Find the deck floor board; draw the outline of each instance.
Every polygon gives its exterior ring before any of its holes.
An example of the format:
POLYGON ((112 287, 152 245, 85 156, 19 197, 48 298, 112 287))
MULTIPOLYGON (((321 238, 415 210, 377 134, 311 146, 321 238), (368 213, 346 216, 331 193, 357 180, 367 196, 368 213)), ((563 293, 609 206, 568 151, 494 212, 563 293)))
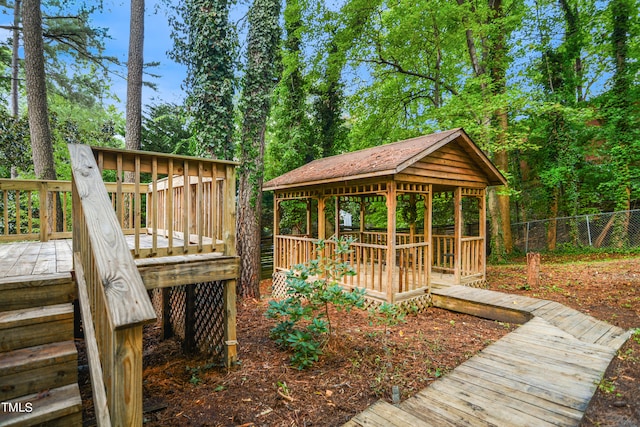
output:
MULTIPOLYGON (((72 239, 61 239, 44 242, 35 241, 0 244, 0 278, 32 275, 33 276, 58 273, 69 273, 73 268, 72 239)), ((140 245, 143 249, 152 247, 152 235, 142 235, 140 241, 140 245)), ((162 236, 158 236, 157 247, 167 247, 169 241, 162 236)), ((130 249, 134 248, 133 235, 127 235, 126 239, 130 249)), ((181 240, 174 238, 174 244, 180 244, 181 240)))

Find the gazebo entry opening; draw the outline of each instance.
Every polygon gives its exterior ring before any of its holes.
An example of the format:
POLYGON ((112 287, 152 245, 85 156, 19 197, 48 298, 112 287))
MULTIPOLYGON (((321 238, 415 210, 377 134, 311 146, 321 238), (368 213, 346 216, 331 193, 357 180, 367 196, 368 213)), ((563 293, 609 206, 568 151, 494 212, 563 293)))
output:
POLYGON ((285 273, 294 266, 317 258, 316 243, 321 239, 326 242, 325 251, 334 251, 333 238, 352 237, 351 252, 345 256, 355 271, 355 275, 344 277, 344 288, 364 288, 369 299, 394 303, 412 302, 422 306, 429 303, 431 287, 455 284, 475 285, 484 284, 486 276, 486 186, 507 183, 500 173, 461 129, 449 131, 315 161, 266 183, 265 190, 274 190, 274 293, 285 292, 285 273))

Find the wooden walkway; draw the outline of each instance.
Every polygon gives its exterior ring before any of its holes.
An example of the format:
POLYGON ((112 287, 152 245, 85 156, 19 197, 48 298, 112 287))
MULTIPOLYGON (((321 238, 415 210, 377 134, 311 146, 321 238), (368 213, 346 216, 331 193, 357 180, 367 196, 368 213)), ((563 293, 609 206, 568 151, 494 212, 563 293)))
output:
POLYGON ((600 380, 617 351, 630 336, 630 332, 595 319, 556 302, 460 286, 450 286, 432 290, 434 305, 457 311, 498 320, 522 319, 523 325, 488 347, 419 393, 396 406, 380 401, 350 420, 345 426, 573 426, 579 425, 600 380))

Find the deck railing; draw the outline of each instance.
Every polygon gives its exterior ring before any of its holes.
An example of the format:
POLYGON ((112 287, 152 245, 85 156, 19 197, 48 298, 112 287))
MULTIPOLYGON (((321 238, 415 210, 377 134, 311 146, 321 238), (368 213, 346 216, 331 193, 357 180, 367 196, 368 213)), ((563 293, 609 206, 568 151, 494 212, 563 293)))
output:
POLYGON ((235 222, 232 214, 235 210, 235 197, 228 197, 231 189, 235 188, 235 163, 231 162, 135 151, 127 151, 102 148, 94 149, 98 166, 103 171, 114 171, 116 176, 116 190, 112 199, 120 225, 134 236, 133 253, 135 257, 146 257, 218 252, 227 253, 235 242, 235 222), (133 183, 128 185, 123 182, 128 172, 133 183), (149 240, 143 246, 141 239, 149 240), (142 183, 144 173, 147 183, 142 183), (185 180, 190 184, 185 188, 185 180))
POLYGON ((388 246, 354 242, 351 246, 351 251, 345 259, 352 267, 356 274, 353 276, 346 276, 346 284, 353 287, 365 288, 370 296, 386 299, 386 287, 387 283, 386 276, 386 259, 388 250, 388 246))
POLYGON ((54 239, 71 237, 71 181, 34 180, 0 179, 0 242, 6 242, 26 240, 37 240, 46 241, 54 239))
POLYGON ((156 315, 121 228, 119 220, 114 211, 90 146, 69 144, 73 177, 72 185, 74 226, 73 231, 74 268, 78 285, 85 329, 89 334, 94 333, 96 338, 88 336, 88 355, 98 421, 99 425, 108 425, 112 419, 114 425, 141 426, 143 422, 142 397, 142 326, 155 320, 156 315))
MULTIPOLYGON (((124 234, 133 236, 132 253, 137 257, 146 257, 218 252, 228 254, 235 237, 234 199, 232 192, 235 187, 234 162, 229 162, 133 151, 126 151, 103 148, 93 148, 99 168, 107 178, 115 179, 115 182, 104 182, 112 209, 124 234), (127 173, 132 174, 132 182, 124 182, 127 173), (187 188, 185 192, 185 176, 189 176, 187 188)), ((45 241, 72 237, 72 212, 71 181, 55 181, 0 179, 0 242, 27 240, 45 241)))

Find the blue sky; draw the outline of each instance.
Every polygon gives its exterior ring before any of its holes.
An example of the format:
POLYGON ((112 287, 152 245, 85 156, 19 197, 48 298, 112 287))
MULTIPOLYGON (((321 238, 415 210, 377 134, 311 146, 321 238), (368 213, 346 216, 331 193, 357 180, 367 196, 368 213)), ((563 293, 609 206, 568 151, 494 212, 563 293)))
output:
MULTIPOLYGON (((184 97, 184 91, 180 88, 186 74, 186 69, 183 65, 174 63, 166 53, 173 48, 173 43, 170 37, 170 30, 164 5, 156 12, 160 0, 147 0, 145 5, 146 9, 145 20, 144 61, 149 62, 157 61, 161 64, 150 71, 154 74, 159 74, 161 78, 153 79, 145 75, 145 79, 157 84, 157 92, 147 87, 143 87, 143 106, 154 103, 167 102, 181 102, 184 97)), ((104 13, 93 16, 92 22, 95 26, 107 28, 111 39, 105 40, 106 50, 105 54, 117 57, 123 64, 127 60, 129 36, 130 3, 117 0, 106 0, 104 13)), ((112 92, 116 94, 121 101, 116 104, 123 112, 126 99, 126 81, 122 78, 112 74, 112 92)), ((120 71, 126 75, 126 68, 120 71)))

